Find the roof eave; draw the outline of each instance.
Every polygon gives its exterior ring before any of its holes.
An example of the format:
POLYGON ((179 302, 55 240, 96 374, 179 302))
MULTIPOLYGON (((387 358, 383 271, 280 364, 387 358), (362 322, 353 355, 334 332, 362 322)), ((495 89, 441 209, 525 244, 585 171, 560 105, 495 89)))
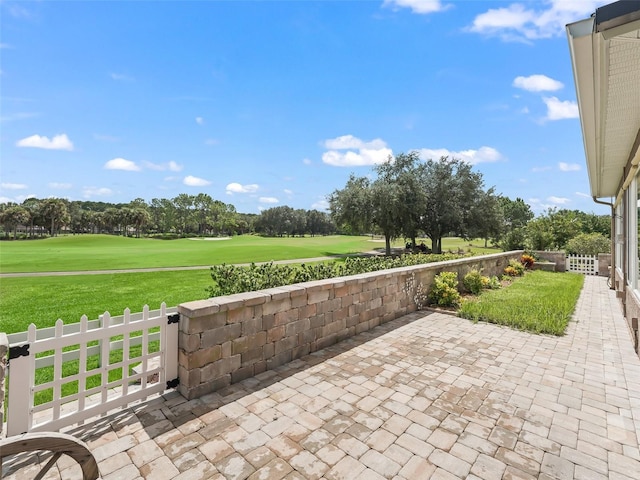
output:
POLYGON ((591 192, 592 197, 610 196, 602 194, 599 184, 602 177, 600 176, 602 166, 598 164, 597 145, 596 140, 599 136, 597 132, 598 114, 597 116, 598 107, 596 103, 596 90, 599 79, 596 70, 594 50, 594 33, 595 18, 592 17, 566 26, 577 98, 584 147, 591 192))

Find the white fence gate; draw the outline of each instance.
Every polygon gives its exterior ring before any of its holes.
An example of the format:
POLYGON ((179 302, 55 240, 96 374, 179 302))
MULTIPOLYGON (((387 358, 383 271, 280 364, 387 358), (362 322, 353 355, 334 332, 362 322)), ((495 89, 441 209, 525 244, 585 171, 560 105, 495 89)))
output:
POLYGON ((7 417, 7 435, 11 436, 31 431, 57 431, 63 427, 75 424, 177 386, 178 382, 178 315, 175 307, 168 310, 163 302, 160 310, 150 311, 146 305, 142 313, 131 314, 128 308, 121 317, 111 317, 107 311, 99 320, 88 321, 84 315, 80 322, 66 325, 59 319, 54 327, 37 330, 33 323, 26 332, 9 335, 9 375, 7 417), (35 405, 35 394, 44 391, 51 398, 35 405), (97 386, 87 386, 87 380, 92 380, 97 386), (134 346, 134 357, 130 354, 134 346))
POLYGON ((566 271, 580 273, 587 275, 598 275, 598 256, 582 255, 567 255, 566 260, 566 271))

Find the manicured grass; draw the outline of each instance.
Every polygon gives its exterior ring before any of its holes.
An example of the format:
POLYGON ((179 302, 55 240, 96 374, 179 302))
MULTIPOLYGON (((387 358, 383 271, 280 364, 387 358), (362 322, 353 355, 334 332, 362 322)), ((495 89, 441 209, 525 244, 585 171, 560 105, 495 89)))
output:
MULTIPOLYGON (((99 373, 100 363, 100 359, 98 355, 88 356, 86 362, 85 371, 97 370, 95 374, 86 377, 85 386, 85 391, 103 384, 102 373, 99 373)), ((54 370, 52 366, 35 369, 35 385, 52 382, 54 370)), ((62 368, 62 378, 78 374, 80 369, 80 360, 74 360, 63 363, 62 368)), ((37 392, 34 397, 34 405, 38 405, 53 400, 53 388, 46 388, 37 392)), ((61 384, 61 396, 63 397, 78 393, 78 379, 61 384)), ((107 382, 113 382, 123 378, 123 367, 115 367, 107 371, 107 382)), ((109 363, 110 365, 123 361, 123 350, 115 350, 110 352, 109 357, 109 363)), ((142 356, 142 347, 139 345, 129 347, 129 359, 134 359, 142 356)), ((160 345, 158 341, 149 342, 148 349, 148 353, 153 353, 158 351, 160 345)), ((141 362, 131 363, 132 367, 141 362)), ((64 348, 65 352, 72 349, 64 348)))
MULTIPOLYGON (((249 235, 237 236, 227 240, 197 240, 191 239, 163 240, 143 238, 133 238, 105 235, 76 235, 24 241, 0 241, 0 273, 102 270, 189 266, 206 266, 225 263, 246 263, 340 255, 364 252, 385 247, 378 237, 373 242, 370 236, 341 236, 281 238, 271 238, 249 235)), ((470 249, 476 253, 490 253, 498 250, 483 248, 483 241, 476 241, 471 248, 470 242, 455 238, 443 239, 443 249, 470 249)), ((393 246, 404 246, 403 240, 399 238, 393 246)), ((428 239, 424 242, 430 246, 428 239)))
POLYGON ((0 279, 2 294, 0 298, 0 332, 13 333, 27 330, 29 324, 33 322, 40 328, 53 326, 59 317, 66 323, 78 322, 84 313, 91 320, 108 310, 112 316, 122 315, 125 308, 130 308, 132 312, 141 312, 144 305, 148 304, 151 310, 158 309, 163 301, 170 307, 189 301, 207 298, 206 288, 212 284, 209 269, 203 270, 62 276, 7 278, 0 279))
POLYGON ((372 250, 380 244, 365 236, 343 236, 279 238, 268 238, 250 235, 237 236, 227 240, 197 240, 191 239, 163 240, 143 238, 132 238, 104 235, 77 235, 25 241, 0 241, 0 273, 100 270, 188 266, 206 266, 225 263, 243 263, 318 257, 362 252, 372 250))
POLYGON ((484 291, 477 299, 464 301, 458 312, 461 317, 477 321, 486 321, 536 333, 563 335, 574 310, 584 282, 584 276, 579 274, 530 271, 523 277, 515 279, 513 283, 506 288, 484 291))
MULTIPOLYGON (((370 237, 314 237, 277 239, 246 236, 220 241, 134 239, 101 235, 82 235, 30 241, 0 242, 0 262, 4 271, 71 271, 75 270, 156 267, 183 265, 215 264, 204 260, 214 258, 221 263, 247 263, 262 258, 266 261, 279 258, 307 258, 335 254, 367 251, 384 247, 378 236, 374 242, 370 237)), ((163 301, 170 307, 184 302, 207 298, 206 288, 213 284, 208 269, 191 271, 168 271, 136 273, 8 278, 0 278, 0 331, 10 333, 25 331, 32 322, 40 328, 53 326, 58 317, 66 323, 78 322, 83 313, 93 320, 106 311, 117 317, 127 307, 138 313, 146 303, 152 309, 157 309, 163 301)), ((470 248, 477 253, 485 251, 457 238, 443 239, 444 249, 470 248)), ((403 240, 398 240, 394 245, 401 246, 403 240)), ((483 245, 480 240, 473 245, 483 245)), ((496 249, 488 249, 492 254, 496 249)))

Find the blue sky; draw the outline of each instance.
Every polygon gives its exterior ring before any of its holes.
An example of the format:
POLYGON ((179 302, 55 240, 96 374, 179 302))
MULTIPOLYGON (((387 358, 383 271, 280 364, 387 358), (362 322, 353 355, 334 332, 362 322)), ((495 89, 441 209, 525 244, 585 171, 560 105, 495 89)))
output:
POLYGON ((0 6, 0 202, 21 202, 29 196, 126 203, 134 199, 172 198, 181 193, 206 193, 248 214, 279 205, 308 209, 327 207, 326 195, 344 186, 350 174, 369 175, 373 166, 397 152, 420 151, 423 159, 449 155, 471 162, 484 177, 485 185, 510 198, 522 197, 539 214, 552 207, 609 213, 590 199, 565 23, 587 18, 603 1, 445 1, 431 0, 230 2, 226 1, 2 2, 0 6))

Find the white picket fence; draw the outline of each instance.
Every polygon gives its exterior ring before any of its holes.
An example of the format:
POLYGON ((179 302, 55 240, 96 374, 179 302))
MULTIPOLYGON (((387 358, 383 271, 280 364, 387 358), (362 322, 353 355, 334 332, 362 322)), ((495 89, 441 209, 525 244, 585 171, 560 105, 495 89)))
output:
POLYGON ((7 436, 33 431, 55 431, 122 407, 177 386, 178 368, 178 315, 175 307, 169 308, 163 303, 160 310, 150 311, 146 305, 142 313, 131 314, 128 308, 121 317, 111 317, 107 311, 100 319, 90 321, 84 315, 79 323, 65 324, 59 318, 54 327, 39 329, 32 323, 27 331, 9 335, 9 354, 7 428, 7 436), (53 376, 50 381, 37 380, 37 370, 52 366, 53 376), (52 393, 52 400, 35 405, 35 394, 46 389, 52 393), (63 363, 79 360, 75 373, 63 376, 63 363), (70 383, 77 386, 77 392, 62 396, 62 386, 70 383), (87 378, 100 376, 100 385, 87 388, 87 378), (98 357, 98 368, 87 368, 89 357, 98 357), (140 356, 130 357, 130 347, 141 345, 140 356), (109 371, 121 371, 121 379, 109 381, 109 371), (110 352, 120 350, 122 358, 111 363, 110 352), (159 348, 150 348, 150 342, 159 341, 159 348), (135 365, 138 372, 132 370, 135 365))
POLYGON ((598 275, 598 256, 582 255, 566 255, 566 271, 571 272, 579 273, 587 275, 598 275))

